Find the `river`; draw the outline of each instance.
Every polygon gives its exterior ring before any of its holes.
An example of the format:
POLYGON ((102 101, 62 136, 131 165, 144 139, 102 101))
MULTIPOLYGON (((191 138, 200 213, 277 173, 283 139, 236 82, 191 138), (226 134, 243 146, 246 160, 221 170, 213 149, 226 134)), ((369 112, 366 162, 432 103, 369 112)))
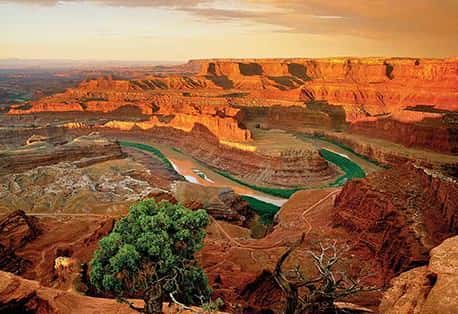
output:
MULTIPOLYGON (((142 146, 135 148, 148 151, 155 150, 159 150, 162 157, 169 161, 172 167, 189 182, 205 186, 222 187, 227 187, 233 189, 237 194, 248 196, 276 206, 282 206, 288 199, 267 194, 236 182, 226 177, 219 174, 187 154, 180 151, 169 146, 151 143, 153 146, 132 142, 122 142, 123 146, 138 145, 142 146)), ((365 174, 361 167, 348 156, 348 152, 343 153, 339 147, 327 145, 327 148, 321 147, 323 157, 336 165, 345 173, 329 186, 339 186, 343 184, 348 180, 354 177, 363 177, 365 174)))

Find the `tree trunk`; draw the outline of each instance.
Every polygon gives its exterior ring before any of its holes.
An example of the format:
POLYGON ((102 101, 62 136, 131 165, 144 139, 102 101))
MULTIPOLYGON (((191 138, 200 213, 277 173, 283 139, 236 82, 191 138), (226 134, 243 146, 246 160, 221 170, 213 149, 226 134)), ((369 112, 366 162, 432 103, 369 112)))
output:
POLYGON ((144 299, 145 305, 144 310, 145 308, 145 313, 150 314, 162 314, 162 308, 163 300, 162 287, 160 284, 156 284, 148 288, 145 292, 144 299))
POLYGON ((298 301, 298 293, 297 289, 291 289, 291 291, 289 295, 287 295, 287 303, 285 311, 285 314, 295 314, 297 309, 298 301))

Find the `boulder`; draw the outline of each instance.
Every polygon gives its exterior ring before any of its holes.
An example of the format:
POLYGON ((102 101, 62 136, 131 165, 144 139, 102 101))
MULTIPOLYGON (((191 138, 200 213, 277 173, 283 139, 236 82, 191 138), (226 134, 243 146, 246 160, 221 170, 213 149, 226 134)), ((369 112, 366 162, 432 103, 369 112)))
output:
POLYGON ((392 280, 390 288, 385 292, 379 308, 381 314, 399 314, 404 313, 427 314, 454 314, 458 308, 458 236, 447 239, 441 244, 429 252, 431 257, 428 266, 418 267, 404 273, 392 280))

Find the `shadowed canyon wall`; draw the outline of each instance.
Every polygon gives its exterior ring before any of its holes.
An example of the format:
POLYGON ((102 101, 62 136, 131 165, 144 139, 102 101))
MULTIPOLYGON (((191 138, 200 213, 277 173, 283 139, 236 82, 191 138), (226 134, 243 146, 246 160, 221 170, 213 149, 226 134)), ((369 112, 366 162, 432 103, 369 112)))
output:
POLYGON ((406 165, 370 175, 366 179, 354 180, 346 184, 344 188, 337 198, 335 204, 334 225, 342 227, 352 234, 381 261, 388 277, 416 266, 427 264, 429 250, 450 236, 458 233, 458 184, 452 180, 420 168, 407 164, 406 165))

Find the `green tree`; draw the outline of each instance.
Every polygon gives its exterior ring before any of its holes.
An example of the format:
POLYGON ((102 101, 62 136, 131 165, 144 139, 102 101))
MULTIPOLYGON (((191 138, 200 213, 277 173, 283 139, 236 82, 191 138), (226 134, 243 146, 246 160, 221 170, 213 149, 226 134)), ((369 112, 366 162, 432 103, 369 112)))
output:
POLYGON ((124 297, 143 294, 145 308, 138 308, 129 303, 132 308, 145 313, 162 313, 162 303, 166 298, 176 300, 185 304, 194 304, 208 301, 211 292, 208 286, 207 277, 194 258, 194 254, 203 247, 203 240, 205 236, 205 228, 209 222, 208 214, 203 210, 192 211, 181 205, 163 201, 157 203, 153 200, 145 200, 132 205, 128 215, 116 223, 112 232, 100 241, 99 246, 91 263, 90 281, 97 289, 114 294, 122 301, 127 302, 124 297))

